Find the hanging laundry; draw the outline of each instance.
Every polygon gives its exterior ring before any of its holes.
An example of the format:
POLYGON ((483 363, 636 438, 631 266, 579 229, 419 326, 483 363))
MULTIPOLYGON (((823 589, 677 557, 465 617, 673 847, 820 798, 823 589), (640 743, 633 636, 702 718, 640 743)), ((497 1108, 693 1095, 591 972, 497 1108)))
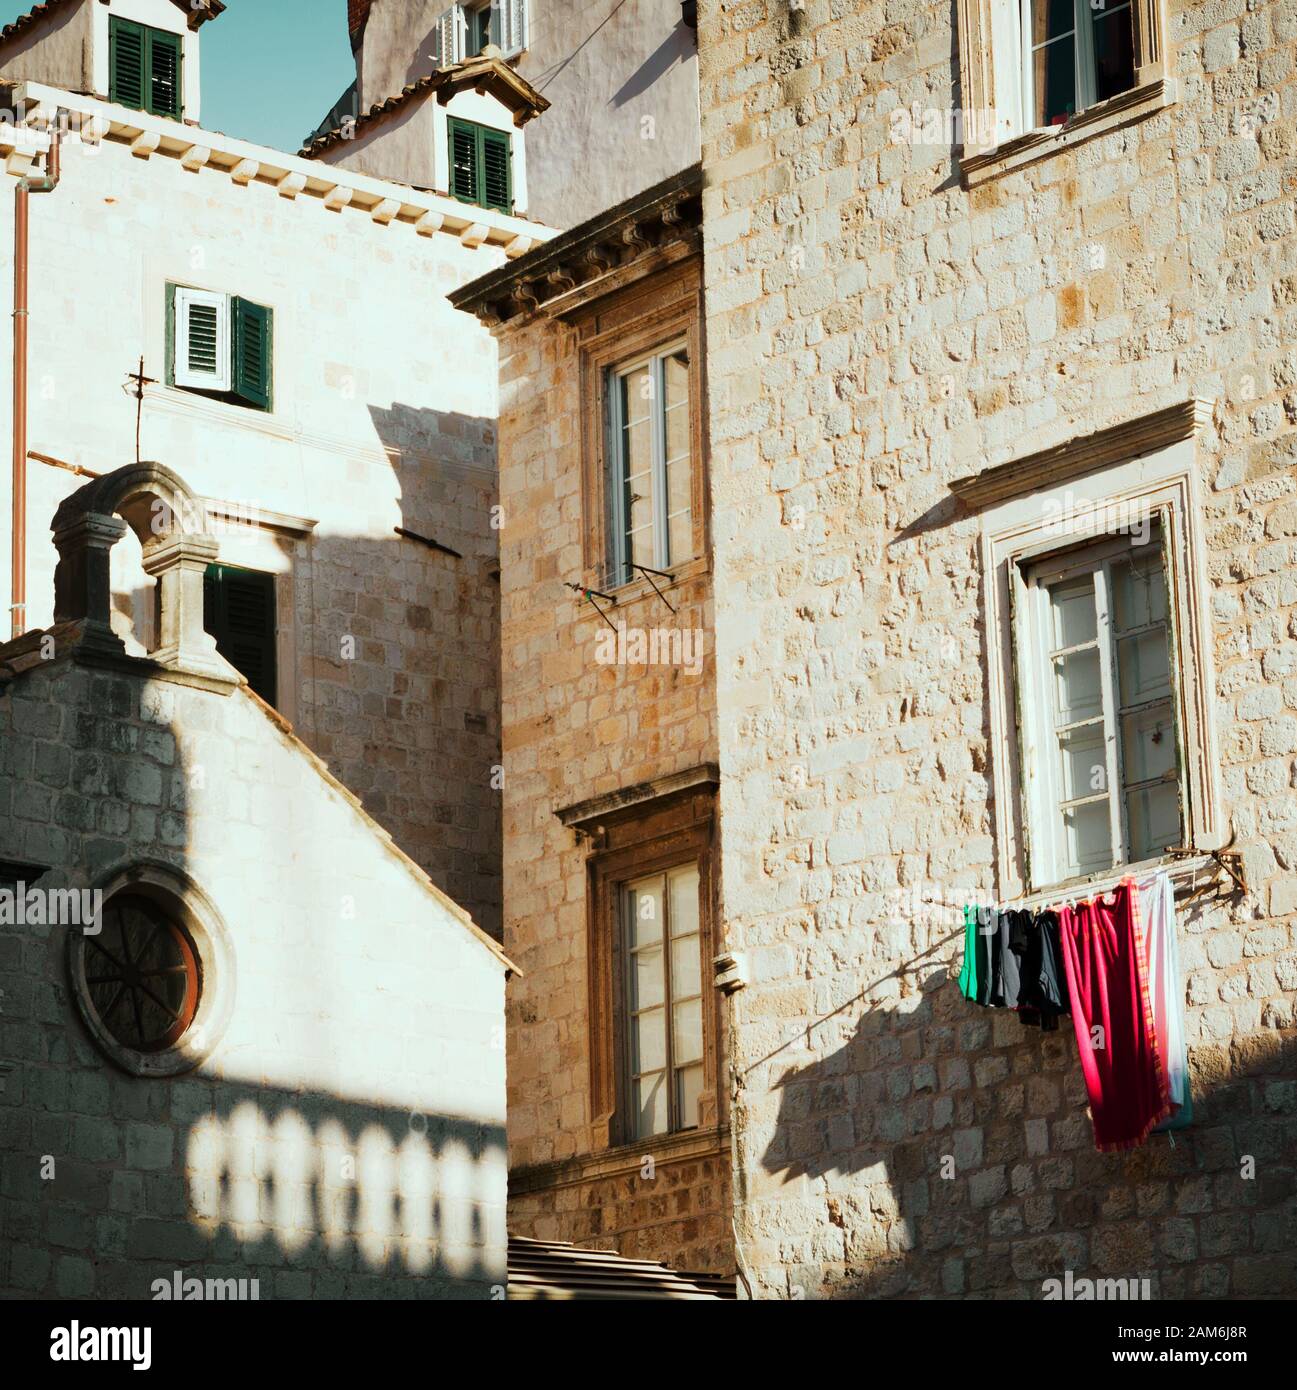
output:
POLYGON ((990 939, 993 987, 989 1002, 991 1006, 1013 1008, 1018 1006, 1021 983, 1020 958, 1011 947, 1015 920, 1020 916, 1031 916, 1018 910, 993 909, 991 913, 993 929, 990 939))
POLYGON ((959 979, 959 988, 964 998, 976 1002, 978 995, 977 945, 978 909, 972 905, 965 905, 963 909, 965 934, 963 963, 959 979))
POLYGON ((1009 945, 1019 959, 1020 985, 1018 997, 1019 1019, 1024 1026, 1038 1026, 1044 1031, 1058 1031, 1058 1019, 1069 1012, 1068 998, 1057 914, 1049 910, 1033 913, 1021 910, 1014 913, 1014 925, 1009 945))
POLYGON ((1138 1146, 1171 1109, 1169 1089, 1159 1050, 1148 986, 1147 955, 1135 881, 1127 877, 1113 893, 1059 911, 1059 924, 1073 1023, 1090 1104, 1096 1145, 1100 1151, 1116 1151, 1138 1146))
POLYGON ((1167 1075, 1172 1114, 1157 1127, 1159 1132, 1183 1128, 1192 1122, 1193 1109, 1190 1095, 1184 1010, 1185 997, 1180 968, 1172 883, 1164 870, 1138 882, 1139 904, 1147 955, 1149 990, 1157 1039, 1167 1075))

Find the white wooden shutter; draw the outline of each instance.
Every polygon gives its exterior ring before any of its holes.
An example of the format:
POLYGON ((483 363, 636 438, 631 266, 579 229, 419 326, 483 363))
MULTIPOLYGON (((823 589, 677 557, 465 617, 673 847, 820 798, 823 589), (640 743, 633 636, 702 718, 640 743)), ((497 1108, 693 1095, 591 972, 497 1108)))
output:
POLYGON ((176 386, 210 390, 229 390, 231 386, 230 306, 228 295, 188 288, 177 287, 175 293, 174 316, 174 382, 176 386))
POLYGON ((445 67, 462 61, 465 55, 467 21, 462 7, 456 4, 443 13, 437 24, 438 37, 437 44, 439 66, 445 67))
POLYGON ((1024 132, 1031 126, 1023 106, 1024 80, 1022 45, 1023 11, 1029 12, 1031 0, 990 0, 993 83, 993 98, 995 113, 995 140, 997 145, 1024 132))
POLYGON ((527 0, 493 0, 499 7, 501 22, 501 31, 500 46, 505 56, 512 56, 524 50, 527 44, 527 0))

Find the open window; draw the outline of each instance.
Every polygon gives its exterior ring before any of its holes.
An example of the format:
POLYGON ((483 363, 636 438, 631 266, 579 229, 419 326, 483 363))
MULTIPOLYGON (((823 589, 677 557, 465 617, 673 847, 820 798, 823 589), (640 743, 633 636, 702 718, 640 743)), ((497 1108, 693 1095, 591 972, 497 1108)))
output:
POLYGON ((444 67, 477 55, 489 44, 496 46, 506 58, 520 54, 527 46, 528 9, 527 0, 466 0, 448 8, 437 20, 436 56, 439 66, 444 67))
POLYGON ((212 394, 266 412, 272 408, 273 344, 273 310, 240 297, 178 285, 168 285, 168 383, 184 389, 212 394))

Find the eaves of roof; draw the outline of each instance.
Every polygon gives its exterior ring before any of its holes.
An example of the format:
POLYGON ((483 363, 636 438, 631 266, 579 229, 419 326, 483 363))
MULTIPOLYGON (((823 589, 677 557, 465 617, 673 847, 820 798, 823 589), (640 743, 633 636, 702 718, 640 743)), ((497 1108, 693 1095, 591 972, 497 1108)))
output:
MULTIPOLYGON (((0 45, 18 36, 50 15, 73 4, 77 0, 46 0, 0 30, 0 45)), ((226 5, 222 0, 171 0, 174 5, 188 13, 188 27, 195 31, 204 23, 217 17, 225 11, 226 5)))
POLYGON ((443 105, 460 91, 470 89, 491 94, 512 110, 515 126, 521 126, 549 108, 550 103, 510 66, 498 57, 480 55, 444 69, 438 69, 404 88, 400 93, 372 106, 352 123, 334 128, 306 144, 300 152, 303 157, 314 158, 357 135, 380 120, 433 93, 443 105))

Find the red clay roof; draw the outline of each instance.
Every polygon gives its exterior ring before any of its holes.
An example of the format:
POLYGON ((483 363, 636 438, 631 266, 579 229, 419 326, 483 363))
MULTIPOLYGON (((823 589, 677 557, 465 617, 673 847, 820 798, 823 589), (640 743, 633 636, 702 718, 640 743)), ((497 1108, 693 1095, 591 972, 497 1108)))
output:
MULTIPOLYGON (((46 0, 0 30, 0 44, 16 36, 41 20, 76 1, 74 0, 46 0)), ((197 29, 202 23, 217 17, 227 9, 224 0, 196 0, 195 4, 188 0, 171 0, 177 7, 187 12, 189 16, 188 27, 192 30, 197 29)))

